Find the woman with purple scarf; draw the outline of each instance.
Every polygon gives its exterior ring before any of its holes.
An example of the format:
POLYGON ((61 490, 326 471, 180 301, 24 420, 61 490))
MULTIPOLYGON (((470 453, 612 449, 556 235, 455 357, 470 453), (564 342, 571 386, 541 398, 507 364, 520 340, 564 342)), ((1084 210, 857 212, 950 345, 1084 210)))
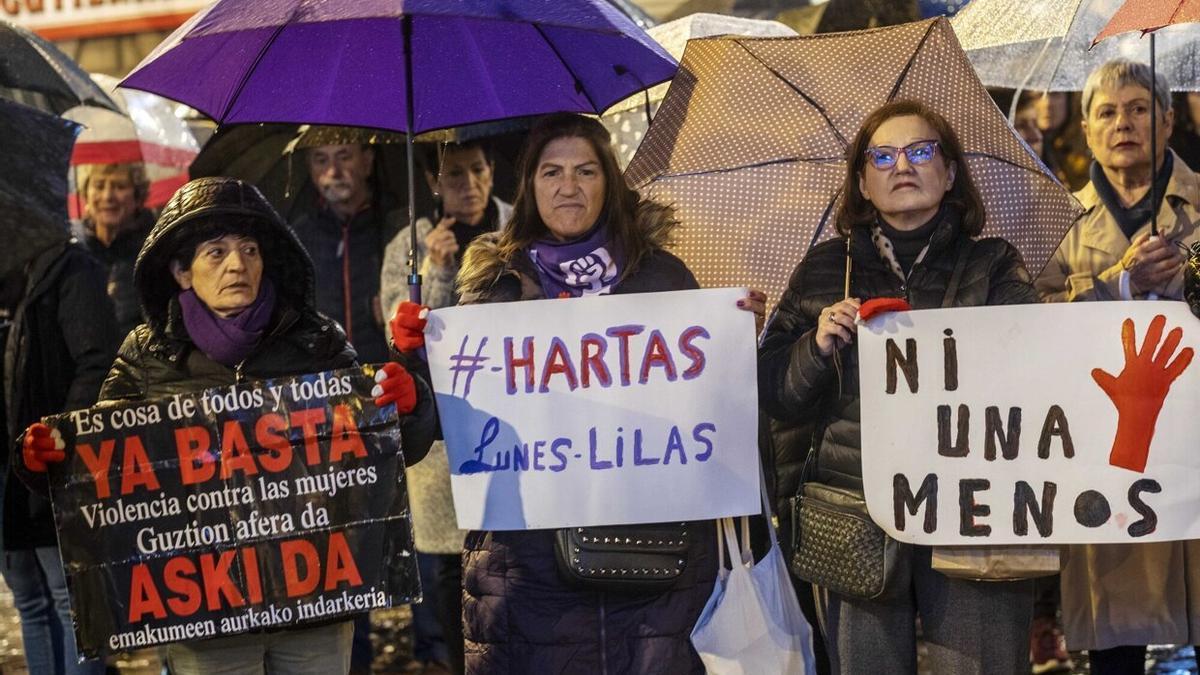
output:
MULTIPOLYGON (((314 267, 303 246, 255 187, 230 178, 202 178, 186 184, 172 197, 146 239, 135 263, 134 281, 146 321, 127 336, 100 392, 99 401, 148 399, 256 380, 327 371, 357 365, 356 353, 337 324, 314 309, 314 267)), ((249 672, 345 673, 349 670, 352 621, 336 620, 322 624, 247 633, 208 640, 170 644, 166 650, 172 673, 249 672)), ((405 459, 409 465, 423 458, 437 431, 430 390, 395 362, 381 368, 374 394, 377 405, 397 404, 405 459)), ((23 445, 24 469, 45 472, 47 463, 66 459, 61 439, 45 425, 34 424, 27 430, 23 445)))
MULTIPOLYGON (((713 523, 703 522, 593 528, 632 545, 614 554, 633 563, 647 560, 638 545, 671 536, 687 542, 677 577, 665 584, 630 591, 629 579, 579 580, 566 570, 564 531, 471 531, 466 538, 463 564, 465 661, 467 673, 704 673, 704 668, 690 641, 691 631, 711 593, 717 570, 713 523)), ((594 120, 570 113, 546 116, 529 134, 522 154, 518 191, 509 225, 498 232, 477 237, 466 251, 457 281, 462 304, 694 289, 699 285, 684 263, 664 249, 677 222, 669 208, 641 198, 623 179, 603 125, 594 120)), ((400 349, 412 350, 421 344, 419 306, 403 302, 392 324, 394 342, 400 349)), ((738 305, 761 315, 766 297, 754 291, 738 305)))

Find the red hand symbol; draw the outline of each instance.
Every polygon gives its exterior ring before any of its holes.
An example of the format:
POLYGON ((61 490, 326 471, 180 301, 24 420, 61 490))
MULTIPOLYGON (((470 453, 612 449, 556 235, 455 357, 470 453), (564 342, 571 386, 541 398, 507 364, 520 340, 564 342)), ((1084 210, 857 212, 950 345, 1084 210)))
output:
POLYGON ((1118 412, 1118 424, 1109 461, 1111 465, 1139 472, 1144 472, 1157 419, 1171 385, 1190 365, 1195 351, 1189 347, 1180 350, 1178 356, 1167 365, 1184 335, 1180 327, 1173 328, 1155 354, 1166 322, 1165 316, 1159 314, 1152 320, 1139 353, 1135 351, 1135 331, 1132 319, 1126 319, 1122 326, 1122 340, 1125 358, 1125 367, 1116 378, 1100 368, 1093 369, 1092 377, 1111 399, 1118 412))

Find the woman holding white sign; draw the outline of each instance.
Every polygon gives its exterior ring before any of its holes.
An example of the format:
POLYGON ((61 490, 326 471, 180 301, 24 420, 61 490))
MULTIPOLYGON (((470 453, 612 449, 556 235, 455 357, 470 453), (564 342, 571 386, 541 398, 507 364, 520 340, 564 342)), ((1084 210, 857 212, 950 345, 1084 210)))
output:
POLYGON ((793 565, 815 587, 822 628, 836 673, 916 673, 916 619, 920 617, 928 650, 927 667, 934 673, 1013 673, 1028 669, 1028 634, 1032 605, 1032 582, 983 582, 949 578, 932 569, 930 548, 896 544, 868 520, 862 498, 858 361, 854 340, 861 309, 867 301, 885 299, 889 309, 1032 303, 1038 299, 1017 250, 1001 239, 974 239, 984 227, 984 204, 970 176, 958 138, 944 117, 920 102, 898 100, 870 114, 848 149, 844 197, 836 222, 841 237, 814 247, 797 267, 761 342, 759 353, 760 404, 771 417, 794 423, 813 421, 817 425, 799 519, 802 535, 793 565), (862 535, 886 546, 886 554, 873 559, 843 538, 805 529, 814 512, 831 498, 861 505, 862 535), (847 570, 878 580, 878 585, 856 585, 847 570))
MULTIPOLYGON (((464 628, 467 673, 634 672, 704 673, 689 636, 712 591, 717 569, 714 527, 709 521, 552 530, 474 531, 467 536, 463 561, 464 628), (571 537, 579 536, 608 550, 571 553, 571 537), (580 559, 597 554, 603 561, 580 559)), ((594 120, 570 113, 545 117, 530 133, 523 151, 512 219, 501 232, 477 237, 467 249, 457 281, 463 304, 693 289, 699 285, 684 263, 663 249, 676 222, 669 208, 640 198, 624 181, 603 126, 594 120)), ((413 349, 422 342, 420 307, 403 302, 392 324, 394 341, 398 349, 413 349)), ((761 314, 764 296, 754 292, 738 305, 761 314)))
MULTIPOLYGON (((1124 299, 1181 300, 1184 296, 1184 257, 1179 250, 1200 241, 1200 176, 1167 147, 1174 120, 1167 81, 1158 74, 1155 97, 1151 97, 1152 71, 1146 64, 1116 59, 1097 68, 1087 78, 1082 97, 1084 135, 1095 160, 1091 168, 1091 182, 1075 195, 1087 210, 1065 238, 1036 283, 1045 300, 1053 302, 1124 299), (1158 106, 1157 147, 1151 148, 1150 106, 1158 106), (1156 181, 1151 180, 1151 157, 1157 166, 1156 181), (1157 231, 1152 230, 1151 215, 1157 210, 1157 231)), ((1069 648, 1088 650, 1093 674, 1143 673, 1147 644, 1176 644, 1200 642, 1200 565, 1188 561, 1200 559, 1200 544, 1196 540, 1137 544, 1078 545, 1066 547, 1061 583, 1064 630, 1069 648)))

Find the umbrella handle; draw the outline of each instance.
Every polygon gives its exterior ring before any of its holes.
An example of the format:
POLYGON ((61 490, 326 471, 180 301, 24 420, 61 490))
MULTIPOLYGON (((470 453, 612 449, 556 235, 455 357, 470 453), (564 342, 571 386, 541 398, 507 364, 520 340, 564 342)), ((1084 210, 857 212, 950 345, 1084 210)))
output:
POLYGON ((409 300, 420 305, 422 296, 421 287, 421 275, 413 271, 408 277, 409 293, 409 300))

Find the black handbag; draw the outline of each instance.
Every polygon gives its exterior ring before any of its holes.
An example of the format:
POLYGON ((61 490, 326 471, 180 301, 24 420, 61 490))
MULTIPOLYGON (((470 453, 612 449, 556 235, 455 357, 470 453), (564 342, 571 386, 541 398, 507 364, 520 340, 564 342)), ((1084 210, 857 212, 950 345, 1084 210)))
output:
POLYGON ((869 516, 862 493, 814 482, 803 483, 801 494, 792 500, 793 536, 793 555, 790 567, 796 576, 815 585, 842 595, 873 600, 889 599, 908 588, 910 575, 908 552, 901 549, 904 545, 889 537, 869 516))
POLYGON ((689 546, 693 535, 687 522, 616 526, 562 528, 555 532, 556 560, 560 575, 569 584, 579 589, 640 594, 660 593, 672 588, 687 566, 689 546))
MULTIPOLYGON (((872 600, 890 599, 908 590, 911 579, 911 556, 907 546, 889 537, 870 517, 862 491, 841 488, 809 480, 818 456, 822 429, 818 426, 803 470, 800 494, 792 499, 793 555, 790 566, 796 576, 817 586, 843 595, 872 600)), ((952 306, 974 242, 969 238, 960 249, 942 301, 942 307, 952 306)), ((847 263, 846 295, 849 295, 849 263, 847 263)))

